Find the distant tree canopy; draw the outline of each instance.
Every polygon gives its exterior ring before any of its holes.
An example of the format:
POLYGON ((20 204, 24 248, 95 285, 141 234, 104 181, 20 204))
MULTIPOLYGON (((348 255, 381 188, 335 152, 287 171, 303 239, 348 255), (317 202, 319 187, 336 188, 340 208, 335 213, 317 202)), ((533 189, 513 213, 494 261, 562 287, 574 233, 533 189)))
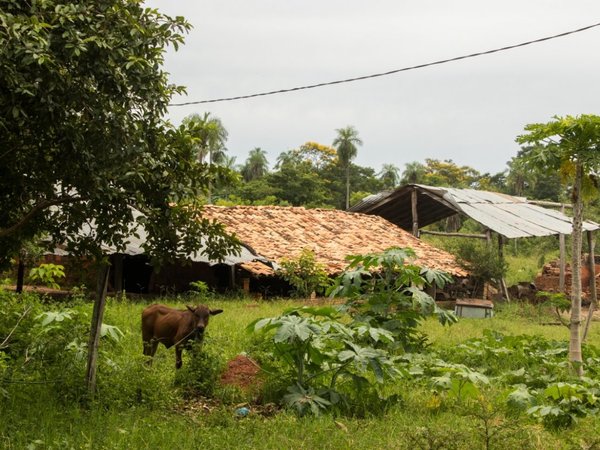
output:
POLYGON ((167 74, 162 67, 166 46, 179 46, 190 25, 181 18, 172 18, 128 0, 102 0, 77 2, 4 0, 0 9, 0 254, 0 262, 5 262, 17 252, 23 241, 42 233, 70 244, 72 251, 100 254, 100 242, 122 248, 134 221, 131 206, 145 214, 140 218, 149 234, 145 249, 152 254, 175 258, 200 245, 200 234, 215 238, 207 251, 216 256, 232 243, 223 237, 222 228, 196 217, 197 200, 217 171, 198 161, 193 137, 185 125, 175 129, 163 120, 171 96, 184 88, 169 84, 167 74), (94 230, 85 228, 93 220, 94 230))

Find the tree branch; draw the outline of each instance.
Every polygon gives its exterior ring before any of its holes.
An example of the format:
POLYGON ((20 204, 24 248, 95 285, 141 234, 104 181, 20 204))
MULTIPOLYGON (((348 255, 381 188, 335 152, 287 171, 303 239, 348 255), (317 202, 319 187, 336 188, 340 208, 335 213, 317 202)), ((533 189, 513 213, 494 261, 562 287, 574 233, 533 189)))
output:
POLYGON ((17 222, 13 225, 7 228, 0 228, 0 238, 6 237, 17 232, 21 229, 39 213, 47 208, 61 204, 79 202, 85 199, 81 197, 63 197, 50 200, 43 200, 32 207, 32 209, 28 212, 17 222))

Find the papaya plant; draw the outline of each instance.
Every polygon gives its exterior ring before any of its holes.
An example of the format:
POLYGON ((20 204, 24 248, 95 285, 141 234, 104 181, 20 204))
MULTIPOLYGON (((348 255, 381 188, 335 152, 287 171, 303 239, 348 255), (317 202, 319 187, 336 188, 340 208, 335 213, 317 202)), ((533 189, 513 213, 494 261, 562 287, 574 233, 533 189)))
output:
POLYGON ((416 255, 412 249, 392 247, 383 252, 364 255, 356 255, 347 257, 349 264, 344 272, 337 277, 329 291, 330 297, 341 297, 346 299, 346 309, 351 315, 355 324, 367 324, 375 328, 381 328, 391 333, 394 338, 391 345, 396 349, 407 351, 421 350, 426 344, 426 337, 418 331, 418 326, 426 317, 435 315, 442 324, 453 324, 458 320, 453 313, 439 308, 432 297, 423 290, 434 284, 441 289, 452 278, 444 272, 420 267, 413 263, 416 255))
POLYGON ((286 310, 281 316, 256 320, 248 326, 248 331, 260 333, 269 343, 272 358, 282 362, 283 373, 277 375, 289 380, 287 394, 283 396, 283 404, 294 409, 301 415, 308 413, 317 414, 333 406, 339 406, 353 398, 359 397, 362 390, 370 388, 375 382, 381 385, 387 380, 395 379, 403 373, 394 365, 394 360, 386 350, 374 348, 373 344, 383 341, 391 342, 393 338, 391 333, 382 329, 374 329, 364 324, 357 326, 345 324, 339 311, 332 307, 303 307, 286 310))

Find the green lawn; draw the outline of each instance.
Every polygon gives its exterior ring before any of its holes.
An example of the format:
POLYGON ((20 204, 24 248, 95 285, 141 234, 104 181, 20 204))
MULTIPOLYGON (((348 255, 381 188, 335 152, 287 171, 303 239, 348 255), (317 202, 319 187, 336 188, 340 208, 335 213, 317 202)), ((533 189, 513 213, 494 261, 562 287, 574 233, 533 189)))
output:
MULTIPOLYGON (((393 389, 402 399, 382 414, 363 418, 324 416, 298 418, 292 412, 280 411, 267 417, 260 414, 261 409, 250 404, 251 412, 246 418, 236 418, 236 403, 250 399, 234 394, 228 397, 221 390, 208 407, 185 407, 199 403, 183 400, 175 386, 174 351, 160 346, 153 367, 143 365, 140 325, 140 314, 146 303, 111 299, 107 306, 105 322, 118 327, 125 333, 120 343, 108 346, 102 356, 105 361, 98 376, 100 401, 86 408, 70 397, 61 396, 59 387, 52 384, 3 384, 6 394, 0 401, 0 447, 8 449, 42 448, 47 449, 198 449, 323 449, 368 448, 376 449, 495 448, 530 448, 534 449, 565 448, 591 448, 600 444, 600 420, 593 417, 583 419, 570 428, 559 432, 549 431, 527 417, 512 417, 496 407, 495 398, 504 395, 492 386, 477 401, 462 405, 437 405, 438 398, 430 389, 407 380, 398 382, 393 389)), ((429 337, 433 349, 451 348, 469 338, 482 336, 484 328, 512 335, 539 335, 563 341, 569 336, 565 327, 541 324, 549 321, 547 316, 539 316, 536 308, 508 305, 498 310, 493 319, 464 319, 452 327, 443 327, 431 319, 421 326, 429 337)), ((288 301, 258 302, 220 299, 210 301, 210 306, 224 308, 224 313, 212 318, 205 349, 217 353, 223 362, 248 349, 251 337, 244 329, 255 318, 275 315, 295 303, 288 301)), ((594 323, 589 342, 600 347, 600 326, 594 323)), ((90 304, 79 307, 89 314, 90 304)), ((181 307, 183 301, 166 302, 181 307)))

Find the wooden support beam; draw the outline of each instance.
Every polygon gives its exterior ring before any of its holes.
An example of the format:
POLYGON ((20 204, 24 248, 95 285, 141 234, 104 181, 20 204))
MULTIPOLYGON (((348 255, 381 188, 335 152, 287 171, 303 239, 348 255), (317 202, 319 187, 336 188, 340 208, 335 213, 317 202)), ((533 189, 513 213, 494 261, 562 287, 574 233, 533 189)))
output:
POLYGON ((452 237, 457 237, 472 238, 483 239, 487 240, 488 236, 485 234, 472 234, 453 232, 443 232, 424 230, 420 230, 420 234, 425 234, 441 236, 452 237))
POLYGON ((527 203, 542 206, 547 206, 560 207, 562 212, 564 213, 564 209, 565 207, 570 208, 572 208, 572 205, 568 204, 561 203, 548 201, 536 200, 527 200, 527 203))
POLYGON ((418 193, 416 189, 411 190, 411 203, 412 225, 412 234, 417 237, 419 236, 419 231, 417 203, 417 197, 418 193))
MULTIPOLYGON (((504 298, 509 302, 510 302, 510 297, 506 283, 505 279, 502 277, 499 282, 501 291, 504 298)), ((504 240, 502 235, 498 234, 498 251, 500 260, 504 261, 504 257, 503 248, 504 240)))

